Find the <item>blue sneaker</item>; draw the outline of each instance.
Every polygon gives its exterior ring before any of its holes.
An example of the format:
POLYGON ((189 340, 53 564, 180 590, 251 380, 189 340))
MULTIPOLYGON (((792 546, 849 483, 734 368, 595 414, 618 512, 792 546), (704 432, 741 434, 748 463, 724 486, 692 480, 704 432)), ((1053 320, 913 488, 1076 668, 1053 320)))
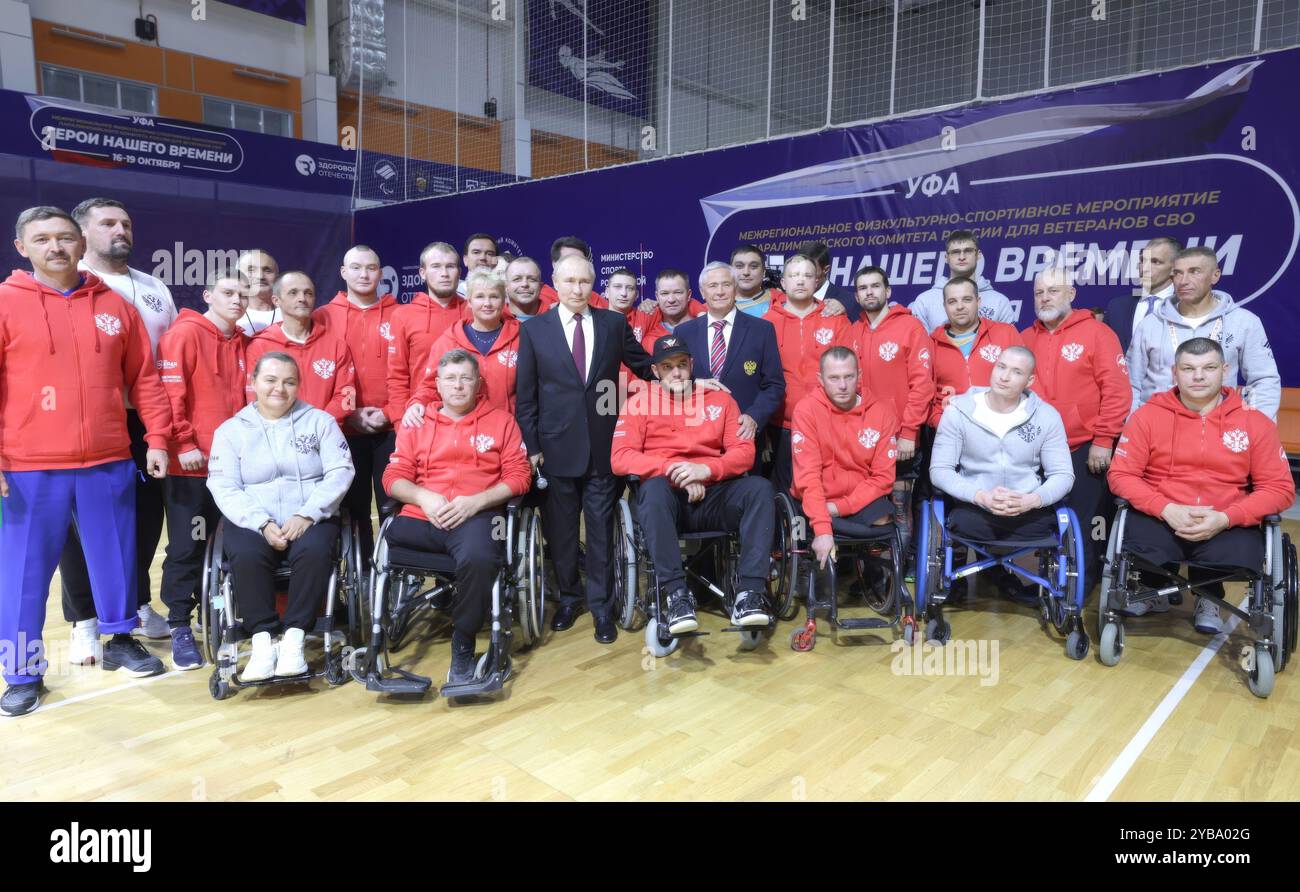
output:
POLYGON ((204 660, 196 646, 192 630, 189 626, 174 627, 171 631, 171 641, 172 657, 174 668, 178 670, 192 670, 202 667, 204 660))

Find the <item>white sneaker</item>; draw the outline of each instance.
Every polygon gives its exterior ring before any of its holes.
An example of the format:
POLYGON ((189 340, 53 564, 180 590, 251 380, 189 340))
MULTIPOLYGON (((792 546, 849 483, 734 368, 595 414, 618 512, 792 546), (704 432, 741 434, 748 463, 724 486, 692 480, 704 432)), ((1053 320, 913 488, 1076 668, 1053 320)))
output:
POLYGON ((1153 613, 1164 613, 1170 610, 1168 595, 1159 595, 1149 600, 1140 602, 1118 611, 1124 615, 1132 617, 1138 617, 1153 613))
POLYGON ((1212 635, 1221 633, 1223 629, 1222 619, 1217 604, 1207 598, 1197 598, 1193 622, 1196 630, 1204 634, 1212 635))
POLYGON ((171 637, 171 631, 166 619, 157 613, 150 604, 139 607, 137 614, 141 625, 133 630, 133 634, 141 635, 149 639, 163 639, 171 637))
POLYGON ((99 661, 102 655, 97 618, 85 620, 73 623, 69 651, 68 662, 74 665, 88 665, 99 661))
POLYGON ((285 632, 279 644, 279 652, 275 667, 275 676, 280 677, 288 677, 301 675, 307 672, 308 668, 304 655, 304 630, 297 628, 289 628, 285 632))
POLYGON ((244 681, 257 681, 266 679, 271 677, 274 671, 276 662, 276 651, 269 632, 258 632, 252 638, 252 652, 243 670, 240 674, 240 679, 244 681))

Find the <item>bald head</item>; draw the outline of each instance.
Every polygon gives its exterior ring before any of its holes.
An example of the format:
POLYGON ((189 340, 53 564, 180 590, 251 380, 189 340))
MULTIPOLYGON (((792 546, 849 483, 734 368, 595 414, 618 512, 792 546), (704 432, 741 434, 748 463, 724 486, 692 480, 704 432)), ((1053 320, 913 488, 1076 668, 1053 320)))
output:
POLYGON ((366 303, 372 302, 377 296, 377 291, 382 275, 379 256, 373 249, 364 245, 357 245, 346 252, 340 270, 340 274, 347 286, 349 296, 366 303))

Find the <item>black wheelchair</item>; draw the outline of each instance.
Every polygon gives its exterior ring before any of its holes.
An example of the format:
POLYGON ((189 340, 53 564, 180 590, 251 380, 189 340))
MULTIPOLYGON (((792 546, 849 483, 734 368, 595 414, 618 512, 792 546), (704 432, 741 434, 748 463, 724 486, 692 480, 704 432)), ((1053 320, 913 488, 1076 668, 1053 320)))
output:
MULTIPOLYGON (((802 538, 796 543, 791 559, 798 590, 805 598, 807 616, 804 625, 791 631, 790 647, 797 652, 813 651, 817 636, 817 614, 822 612, 829 622, 834 641, 840 631, 859 631, 892 628, 900 629, 905 641, 911 644, 915 636, 915 622, 913 600, 904 583, 904 572, 907 551, 903 535, 892 518, 886 524, 866 525, 835 516, 831 521, 838 558, 828 559, 824 570, 818 568, 808 541, 802 538), (855 579, 853 587, 861 592, 866 604, 878 617, 840 618, 837 561, 852 561, 855 579), (875 568, 878 574, 869 580, 867 570, 875 568)), ((805 520, 797 529, 807 529, 805 520)))
MULTIPOLYGON (((239 688, 303 683, 322 676, 330 686, 343 685, 349 678, 344 666, 350 649, 362 640, 364 630, 359 621, 365 599, 360 540, 356 524, 344 510, 341 516, 341 531, 334 558, 336 565, 324 598, 323 612, 307 638, 322 638, 325 660, 321 669, 290 677, 273 677, 256 681, 244 681, 239 678, 240 643, 251 638, 244 631, 230 565, 224 551, 225 517, 221 518, 206 547, 199 607, 199 623, 206 658, 214 666, 209 681, 209 691, 214 699, 224 700, 239 688), (346 617, 346 632, 335 628, 336 608, 342 608, 346 617)), ((287 588, 290 572, 288 561, 283 559, 274 571, 277 590, 287 588)))
MULTIPOLYGON (((413 622, 419 615, 450 608, 455 584, 455 561, 449 554, 424 552, 389 545, 386 532, 402 506, 391 499, 383 508, 384 519, 375 546, 371 572, 371 590, 364 619, 367 629, 366 642, 351 654, 349 671, 369 691, 383 695, 422 696, 430 690, 433 680, 390 664, 389 656, 410 641, 413 622)), ((540 641, 544 630, 545 563, 539 510, 527 503, 528 495, 511 499, 505 506, 505 561, 493 585, 489 618, 491 634, 489 648, 479 657, 472 682, 442 685, 439 692, 448 699, 482 696, 501 690, 511 673, 511 654, 517 616, 521 644, 526 648, 540 641)))
MULTIPOLYGON (((657 658, 667 657, 679 648, 682 638, 708 635, 700 630, 673 635, 658 620, 667 611, 666 594, 660 585, 643 534, 632 507, 640 481, 634 474, 627 478, 629 493, 618 502, 613 539, 614 563, 614 589, 611 601, 616 622, 625 630, 634 631, 644 622, 645 647, 657 658)), ((707 592, 716 597, 729 620, 739 588, 739 534, 719 530, 680 533, 679 538, 684 550, 683 567, 688 582, 698 595, 707 592), (717 575, 719 581, 710 580, 705 574, 717 575)), ((770 565, 768 605, 771 609, 771 623, 761 627, 726 626, 722 631, 739 633, 739 649, 747 651, 757 648, 764 634, 771 634, 779 618, 790 619, 793 590, 792 561, 796 516, 788 496, 777 492, 775 534, 770 565)))
MULTIPOLYGON (((1070 659, 1083 660, 1091 646, 1082 618, 1085 591, 1083 538, 1085 533, 1072 509, 1062 506, 1055 508, 1056 534, 1042 538, 1011 541, 983 541, 960 536, 949 530, 943 498, 922 501, 916 536, 917 562, 915 583, 917 616, 926 618, 925 639, 942 645, 951 638, 951 626, 943 615, 944 604, 952 597, 954 584, 965 579, 968 595, 973 593, 976 574, 998 565, 1037 586, 1042 623, 1065 637, 1065 653, 1070 659), (1037 574, 1020 566, 1016 560, 1034 554, 1038 561, 1037 574), (955 548, 963 548, 967 563, 954 565, 955 548)), ((905 638, 910 629, 904 626, 905 638)))
POLYGON ((1132 506, 1119 498, 1117 513, 1111 529, 1101 581, 1098 608, 1100 661, 1108 667, 1119 663, 1125 647, 1124 609, 1138 603, 1177 592, 1206 598, 1246 623, 1254 645, 1249 655, 1247 681, 1250 692, 1263 699, 1271 695, 1276 673, 1282 671, 1295 651, 1297 635, 1297 552, 1289 534, 1282 532, 1280 515, 1270 515, 1262 522, 1266 560, 1259 570, 1194 565, 1219 575, 1198 581, 1197 587, 1228 582, 1247 582, 1250 600, 1245 610, 1217 596, 1198 591, 1187 578, 1134 554, 1124 547, 1125 525, 1132 506), (1168 583, 1153 588, 1142 580, 1143 575, 1168 583))

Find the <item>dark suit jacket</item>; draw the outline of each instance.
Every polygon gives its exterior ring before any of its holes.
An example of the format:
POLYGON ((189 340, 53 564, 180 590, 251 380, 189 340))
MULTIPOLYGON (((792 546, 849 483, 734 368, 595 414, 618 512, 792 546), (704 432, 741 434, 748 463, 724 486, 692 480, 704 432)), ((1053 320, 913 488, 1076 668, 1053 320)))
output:
POLYGON ((650 379, 650 357, 634 337, 622 314, 604 309, 591 309, 595 343, 585 385, 579 378, 557 308, 552 308, 521 327, 516 384, 516 413, 528 454, 544 453, 543 473, 564 477, 578 477, 590 473, 611 474, 610 457, 613 434, 619 413, 618 390, 620 365, 626 364, 639 377, 650 379))
POLYGON ((1139 299, 1131 294, 1121 293, 1110 301, 1105 308, 1104 321, 1118 336, 1122 348, 1126 354, 1131 341, 1133 324, 1133 316, 1138 306, 1139 299))
MULTIPOLYGON (((785 381, 774 328, 770 321, 741 312, 737 312, 720 380, 729 388, 742 413, 751 415, 761 432, 766 428, 769 418, 781 405, 785 392, 785 381), (746 371, 746 363, 753 363, 753 373, 746 371)), ((706 313, 680 324, 675 331, 691 352, 696 378, 709 378, 709 317, 706 313)))
POLYGON ((834 283, 829 283, 825 297, 827 299, 836 299, 844 306, 846 315, 850 322, 857 322, 861 309, 856 299, 856 294, 854 290, 834 283))

